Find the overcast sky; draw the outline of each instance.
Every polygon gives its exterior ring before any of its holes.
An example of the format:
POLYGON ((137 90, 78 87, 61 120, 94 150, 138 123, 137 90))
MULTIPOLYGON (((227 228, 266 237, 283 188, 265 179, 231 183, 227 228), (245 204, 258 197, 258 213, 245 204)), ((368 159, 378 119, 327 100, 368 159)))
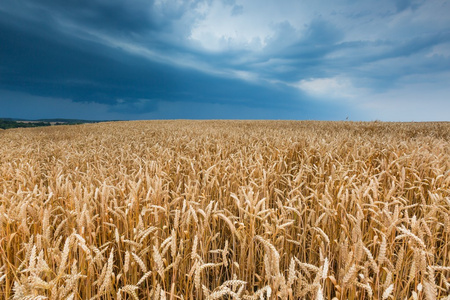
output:
POLYGON ((450 2, 441 0, 232 0, 0 0, 0 117, 33 118, 140 119, 192 118, 197 119, 282 119, 365 120, 413 121, 450 120, 450 2))

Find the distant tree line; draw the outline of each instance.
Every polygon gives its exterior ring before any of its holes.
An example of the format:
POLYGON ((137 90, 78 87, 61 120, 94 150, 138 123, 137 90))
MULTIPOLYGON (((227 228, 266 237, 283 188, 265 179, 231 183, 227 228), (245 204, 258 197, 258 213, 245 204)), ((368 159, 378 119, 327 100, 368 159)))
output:
POLYGON ((49 122, 20 122, 8 120, 0 120, 0 128, 2 129, 21 128, 36 127, 51 126, 51 123, 49 122))
POLYGON ((54 119, 30 120, 31 121, 25 120, 17 120, 5 118, 0 118, 0 129, 22 128, 39 127, 49 126, 62 125, 78 125, 88 123, 94 123, 105 122, 103 121, 80 120, 78 119, 54 119))

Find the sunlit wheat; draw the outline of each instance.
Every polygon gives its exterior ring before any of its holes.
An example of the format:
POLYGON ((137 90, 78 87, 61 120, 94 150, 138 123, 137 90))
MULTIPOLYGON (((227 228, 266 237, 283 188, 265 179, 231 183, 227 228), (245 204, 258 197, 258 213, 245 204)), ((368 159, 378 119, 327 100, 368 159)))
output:
POLYGON ((0 299, 352 299, 450 299, 450 123, 312 122, 277 121, 139 121, 7 130, 0 131, 0 299))

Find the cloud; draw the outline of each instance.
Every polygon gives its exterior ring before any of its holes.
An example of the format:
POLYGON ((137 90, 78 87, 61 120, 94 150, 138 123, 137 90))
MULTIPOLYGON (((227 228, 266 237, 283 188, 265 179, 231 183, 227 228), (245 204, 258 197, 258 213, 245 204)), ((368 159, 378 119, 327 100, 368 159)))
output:
POLYGON ((318 98, 328 100, 337 100, 337 99, 346 101, 355 99, 365 94, 365 91, 361 88, 357 88, 352 84, 351 80, 347 78, 337 77, 331 78, 314 78, 302 80, 295 84, 298 88, 311 95, 318 98))
MULTIPOLYGON (((94 44, 90 41, 82 40, 75 46, 71 40, 57 32, 53 32, 54 39, 47 36, 40 36, 28 31, 15 30, 10 26, 0 21, 1 37, 4 42, 0 48, 0 59, 9 58, 2 61, 2 77, 0 89, 23 93, 50 101, 61 101, 71 108, 68 101, 82 103, 95 103, 105 105, 109 108, 100 110, 105 117, 118 119, 118 114, 132 118, 139 118, 150 113, 159 111, 160 103, 180 103, 184 102, 197 103, 205 109, 223 105, 229 107, 238 107, 240 109, 267 111, 270 116, 270 110, 298 111, 298 117, 307 117, 305 111, 314 111, 313 107, 305 109, 300 104, 310 105, 307 98, 303 98, 289 89, 280 89, 279 85, 258 83, 258 75, 246 70, 230 69, 221 71, 226 75, 216 76, 190 68, 183 68, 166 63, 158 63, 120 48, 109 48, 102 44, 94 44), (32 48, 28 47, 29 43, 39 46, 32 48)), ((183 111, 187 117, 200 114, 188 109, 195 106, 189 105, 183 111)), ((316 117, 320 117, 320 113, 313 113, 316 117)))
POLYGON ((450 58, 450 42, 444 42, 431 47, 433 48, 431 50, 426 56, 427 57, 431 57, 442 58, 446 59, 450 58))
POLYGON ((263 46, 263 42, 267 34, 266 29, 262 22, 257 22, 260 24, 255 24, 255 19, 243 14, 243 11, 247 9, 244 5, 232 6, 219 1, 213 1, 204 5, 202 18, 198 18, 191 28, 191 32, 189 36, 189 40, 198 45, 199 50, 204 50, 212 52, 221 52, 238 49, 245 50, 252 50, 259 49, 263 46))
MULTIPOLYGON (((266 110, 299 111, 319 117, 327 114, 317 100, 334 99, 327 102, 327 109, 346 112, 362 96, 375 101, 379 95, 395 95, 401 100, 410 96, 404 82, 413 75, 423 81, 434 81, 433 85, 421 85, 424 96, 427 89, 439 89, 450 92, 442 79, 449 68, 450 21, 447 15, 450 4, 443 0, 428 1, 380 0, 375 4, 371 1, 316 1, 306 4, 300 1, 243 0, 137 0, 129 3, 123 0, 69 0, 64 2, 53 0, 18 0, 0 2, 0 89, 51 99, 65 99, 79 103, 94 103, 108 106, 108 114, 121 113, 128 116, 161 113, 161 107, 170 107, 169 103, 182 107, 182 103, 197 103, 206 110, 218 107, 242 108, 266 110)), ((360 118, 367 116, 366 105, 358 106, 360 118)))
POLYGON ((92 101, 102 103, 115 102, 115 98, 147 98, 149 91, 155 97, 165 93, 165 84, 170 85, 176 78, 176 72, 156 63, 144 65, 133 56, 123 56, 119 51, 81 40, 76 45, 58 32, 53 32, 53 38, 47 37, 41 37, 32 32, 15 30, 0 21, 2 44, 0 48, 1 65, 4 67, 0 84, 2 88, 30 93, 41 96, 65 98, 69 98, 79 101, 92 101))

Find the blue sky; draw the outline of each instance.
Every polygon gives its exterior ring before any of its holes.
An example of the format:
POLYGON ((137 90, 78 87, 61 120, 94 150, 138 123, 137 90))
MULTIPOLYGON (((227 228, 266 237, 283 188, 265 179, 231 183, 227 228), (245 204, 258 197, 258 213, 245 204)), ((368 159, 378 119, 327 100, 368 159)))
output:
POLYGON ((450 120, 450 1, 438 0, 369 0, 186 0, 1 0, 0 5, 0 117, 110 119, 285 119, 356 120, 418 121, 450 120))

